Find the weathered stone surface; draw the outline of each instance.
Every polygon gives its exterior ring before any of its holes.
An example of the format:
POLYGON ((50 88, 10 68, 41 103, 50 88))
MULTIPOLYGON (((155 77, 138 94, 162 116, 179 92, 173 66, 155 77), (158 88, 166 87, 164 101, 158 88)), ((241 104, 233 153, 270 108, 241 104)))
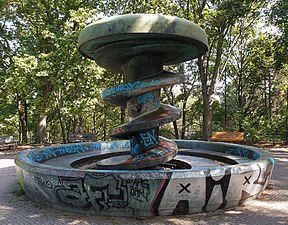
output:
MULTIPOLYGON (((124 60, 127 55, 137 55, 141 52, 151 54, 151 52, 156 52, 165 55, 164 60, 164 64, 174 64, 198 57, 206 52, 208 48, 208 40, 207 35, 201 27, 190 21, 180 18, 171 16, 156 14, 128 14, 130 15, 125 15, 106 18, 89 25, 80 33, 78 44, 80 53, 86 57, 94 60, 96 56, 95 52, 103 47, 104 47, 103 55, 105 55, 111 50, 104 48, 108 45, 114 43, 110 46, 113 50, 117 49, 113 55, 118 57, 119 64, 123 64, 122 59, 124 60), (172 57, 168 56, 172 52, 172 57)), ((112 71, 119 72, 119 67, 111 68, 110 61, 115 59, 112 54, 109 58, 109 63, 107 62, 100 63, 106 68, 112 69, 112 71)), ((102 53, 96 62, 101 61, 102 53)))
POLYGON ((175 141, 180 150, 175 159, 169 164, 174 164, 180 168, 167 167, 153 168, 146 170, 123 170, 95 169, 97 162, 102 159, 109 159, 113 156, 129 156, 130 141, 84 143, 64 145, 30 150, 23 152, 16 157, 17 173, 27 196, 36 201, 57 209, 80 213, 107 216, 146 216, 187 214, 210 211, 218 209, 233 207, 257 196, 265 189, 272 174, 274 164, 274 160, 268 151, 262 150, 256 148, 226 143, 212 143, 197 141, 175 141))

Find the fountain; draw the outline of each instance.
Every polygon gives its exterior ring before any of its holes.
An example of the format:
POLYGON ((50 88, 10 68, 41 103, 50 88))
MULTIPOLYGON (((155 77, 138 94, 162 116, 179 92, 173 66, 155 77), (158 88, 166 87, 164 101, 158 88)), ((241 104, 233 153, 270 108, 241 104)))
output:
POLYGON ((81 213, 111 216, 147 216, 189 214, 226 208, 238 205, 261 194, 267 185, 273 169, 274 161, 268 151, 250 147, 226 143, 219 143, 185 140, 169 140, 159 135, 159 126, 176 120, 181 116, 181 109, 160 103, 160 90, 165 87, 174 85, 185 81, 185 75, 164 71, 163 66, 182 62, 199 57, 207 51, 208 47, 207 35, 199 26, 189 21, 176 17, 160 15, 132 14, 103 19, 86 27, 81 33, 79 39, 79 52, 84 56, 94 60, 98 65, 116 73, 122 73, 125 77, 125 83, 106 89, 103 93, 103 100, 110 104, 127 107, 129 122, 111 130, 111 136, 122 140, 70 144, 29 150, 19 154, 15 159, 16 169, 22 188, 31 199, 55 208, 81 213))

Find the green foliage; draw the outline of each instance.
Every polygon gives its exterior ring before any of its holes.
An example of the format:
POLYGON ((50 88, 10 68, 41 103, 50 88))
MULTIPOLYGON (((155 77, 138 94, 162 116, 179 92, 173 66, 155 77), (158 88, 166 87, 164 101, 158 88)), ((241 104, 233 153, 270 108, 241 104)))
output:
MULTIPOLYGON (((204 28, 209 36, 210 48, 203 60, 204 71, 207 81, 207 94, 211 94, 211 100, 213 112, 213 131, 227 130, 232 131, 243 130, 247 138, 257 140, 265 137, 267 133, 286 133, 288 125, 287 105, 288 101, 287 33, 287 3, 283 0, 275 1, 268 13, 271 23, 279 28, 279 33, 267 35, 257 32, 256 24, 261 17, 265 16, 261 11, 270 2, 266 0, 227 0, 223 1, 213 0, 208 1, 188 0, 127 0, 82 1, 78 0, 17 0, 13 1, 3 0, 0 4, 0 110, 0 135, 10 134, 20 136, 26 133, 32 137, 34 143, 37 137, 38 117, 47 115, 46 140, 52 142, 66 142, 68 133, 75 132, 95 132, 99 140, 109 140, 109 129, 121 124, 120 108, 109 107, 102 102, 101 94, 104 89, 123 82, 123 76, 114 74, 99 67, 92 61, 84 58, 77 52, 77 39, 82 29, 90 23, 106 15, 111 16, 129 13, 160 13, 178 16, 195 22, 204 28), (213 99, 214 87, 216 90, 217 100, 213 99), (23 120, 27 123, 27 128, 23 128, 23 120)), ((203 98, 204 89, 199 74, 199 62, 194 61, 172 66, 166 69, 189 75, 187 83, 171 88, 166 88, 162 93, 163 103, 171 104, 183 108, 183 117, 173 125, 169 124, 162 127, 161 134, 170 138, 200 139, 202 135, 204 105, 203 98)))
POLYGON ((280 67, 288 63, 288 10, 288 2, 285 0, 279 0, 275 1, 271 8, 271 10, 267 13, 270 17, 270 22, 274 25, 279 29, 280 33, 276 35, 276 39, 274 44, 276 49, 274 53, 275 58, 277 67, 280 67))

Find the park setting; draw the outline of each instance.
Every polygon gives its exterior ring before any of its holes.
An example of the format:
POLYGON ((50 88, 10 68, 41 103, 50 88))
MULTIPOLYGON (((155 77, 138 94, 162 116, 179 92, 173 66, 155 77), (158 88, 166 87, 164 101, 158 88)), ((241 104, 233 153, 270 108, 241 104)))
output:
POLYGON ((0 124, 0 168, 1 172, 0 199, 0 221, 4 224, 224 224, 286 224, 288 220, 287 168, 288 154, 288 109, 287 14, 288 4, 284 1, 239 1, 235 0, 219 1, 82 1, 26 1, 2 1, 1 29, 0 124))

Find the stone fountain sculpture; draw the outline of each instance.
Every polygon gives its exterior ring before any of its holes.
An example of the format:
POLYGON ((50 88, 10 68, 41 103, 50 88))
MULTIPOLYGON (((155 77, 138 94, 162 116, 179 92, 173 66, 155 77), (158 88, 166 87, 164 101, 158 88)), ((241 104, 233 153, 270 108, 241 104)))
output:
POLYGON ((226 143, 216 143, 186 140, 170 140, 159 136, 159 126, 176 120, 182 115, 180 109, 160 103, 160 90, 165 87, 174 85, 185 81, 185 75, 164 71, 163 66, 182 62, 199 57, 208 50, 207 36, 203 29, 191 22, 180 18, 162 15, 132 14, 103 19, 86 27, 81 33, 79 39, 79 52, 84 56, 94 60, 98 65, 116 73, 123 73, 125 77, 124 83, 114 87, 110 87, 103 92, 103 100, 110 104, 127 107, 129 121, 111 130, 111 137, 125 140, 102 142, 96 142, 72 144, 28 150, 18 155, 15 161, 20 183, 27 195, 34 200, 55 208, 81 213, 111 216, 148 216, 185 214, 210 211, 238 205, 261 194, 267 185, 273 169, 274 161, 268 151, 250 147, 226 143))
POLYGON ((159 125, 171 122, 180 118, 181 114, 181 110, 173 106, 162 104, 160 102, 160 89, 164 87, 180 83, 185 80, 185 76, 181 74, 177 74, 169 72, 163 70, 163 65, 169 65, 178 63, 199 57, 207 51, 208 47, 208 42, 206 33, 197 25, 184 19, 169 16, 140 14, 133 14, 108 18, 87 26, 81 33, 79 39, 79 50, 82 55, 88 58, 95 60, 97 64, 113 72, 125 74, 125 84, 121 84, 117 86, 106 89, 103 94, 103 98, 105 102, 119 106, 127 106, 129 119, 129 122, 111 130, 111 137, 130 140, 130 152, 131 156, 127 159, 120 156, 97 162, 98 168, 123 169, 137 169, 155 166, 173 159, 176 155, 177 151, 177 147, 176 143, 159 136, 159 125))

